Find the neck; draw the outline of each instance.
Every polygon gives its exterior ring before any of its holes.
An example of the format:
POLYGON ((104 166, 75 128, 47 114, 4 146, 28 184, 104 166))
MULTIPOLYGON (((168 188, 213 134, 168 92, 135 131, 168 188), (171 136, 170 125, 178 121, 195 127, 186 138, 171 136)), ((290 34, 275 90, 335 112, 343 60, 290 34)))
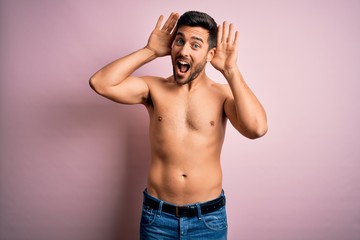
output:
POLYGON ((208 78, 205 72, 205 70, 203 70, 197 77, 190 82, 185 84, 178 84, 180 88, 181 88, 189 92, 194 90, 200 87, 205 84, 208 80, 208 78))

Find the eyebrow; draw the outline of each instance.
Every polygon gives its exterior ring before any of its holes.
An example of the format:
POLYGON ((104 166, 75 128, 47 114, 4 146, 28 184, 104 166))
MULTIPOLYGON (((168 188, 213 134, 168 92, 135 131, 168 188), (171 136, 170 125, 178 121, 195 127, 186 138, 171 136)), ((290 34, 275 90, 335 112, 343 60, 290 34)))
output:
MULTIPOLYGON (((192 36, 191 39, 194 39, 199 41, 203 43, 204 43, 203 39, 199 37, 195 36, 192 36)), ((177 35, 184 37, 186 36, 181 32, 177 32, 176 36, 177 35)))

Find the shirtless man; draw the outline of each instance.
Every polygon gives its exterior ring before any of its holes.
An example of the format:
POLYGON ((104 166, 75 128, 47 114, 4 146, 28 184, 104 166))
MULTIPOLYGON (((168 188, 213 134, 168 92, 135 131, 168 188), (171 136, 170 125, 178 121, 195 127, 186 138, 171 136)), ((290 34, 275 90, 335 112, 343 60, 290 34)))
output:
POLYGON ((143 104, 148 111, 150 119, 151 162, 148 177, 147 188, 144 192, 144 202, 141 223, 141 239, 183 239, 188 237, 192 239, 226 239, 227 229, 224 192, 222 190, 222 172, 220 162, 220 155, 225 133, 227 118, 243 136, 253 139, 260 137, 266 133, 267 129, 266 113, 260 103, 245 82, 236 64, 237 54, 238 32, 234 30, 234 26, 226 22, 218 26, 212 18, 204 13, 192 11, 184 13, 179 19, 179 14, 173 12, 162 27, 163 16, 160 16, 149 38, 146 46, 105 66, 93 75, 90 80, 91 87, 101 95, 122 104, 143 104), (150 61, 170 54, 173 66, 173 75, 167 78, 151 76, 136 77, 132 75, 134 71, 150 61), (215 69, 222 73, 228 84, 219 84, 210 79, 205 72, 205 66, 209 61, 215 69))

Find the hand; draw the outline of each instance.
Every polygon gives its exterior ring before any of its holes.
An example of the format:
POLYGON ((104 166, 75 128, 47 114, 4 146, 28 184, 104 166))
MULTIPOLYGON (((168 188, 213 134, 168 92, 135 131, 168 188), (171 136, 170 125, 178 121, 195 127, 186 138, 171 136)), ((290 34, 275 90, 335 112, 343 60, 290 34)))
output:
POLYGON ((227 22, 222 23, 224 24, 218 27, 217 40, 217 45, 213 59, 212 58, 211 63, 215 69, 219 70, 220 72, 224 73, 233 69, 237 68, 236 61, 237 61, 238 47, 237 48, 239 34, 237 30, 234 34, 234 27, 233 23, 228 26, 227 22))
POLYGON ((146 47, 147 48, 154 52, 154 54, 158 57, 169 55, 171 51, 171 46, 173 42, 175 35, 174 28, 179 17, 179 14, 173 12, 166 21, 162 28, 161 29, 161 24, 164 17, 163 15, 160 16, 157 22, 155 27, 150 36, 147 44, 146 47))

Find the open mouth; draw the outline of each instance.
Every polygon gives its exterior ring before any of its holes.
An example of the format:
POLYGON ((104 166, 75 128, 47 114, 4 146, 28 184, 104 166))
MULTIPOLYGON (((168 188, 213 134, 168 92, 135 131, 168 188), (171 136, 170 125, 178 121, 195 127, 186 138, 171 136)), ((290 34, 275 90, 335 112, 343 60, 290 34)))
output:
POLYGON ((190 68, 190 64, 182 60, 178 60, 177 62, 177 66, 180 72, 182 73, 186 73, 190 68))

